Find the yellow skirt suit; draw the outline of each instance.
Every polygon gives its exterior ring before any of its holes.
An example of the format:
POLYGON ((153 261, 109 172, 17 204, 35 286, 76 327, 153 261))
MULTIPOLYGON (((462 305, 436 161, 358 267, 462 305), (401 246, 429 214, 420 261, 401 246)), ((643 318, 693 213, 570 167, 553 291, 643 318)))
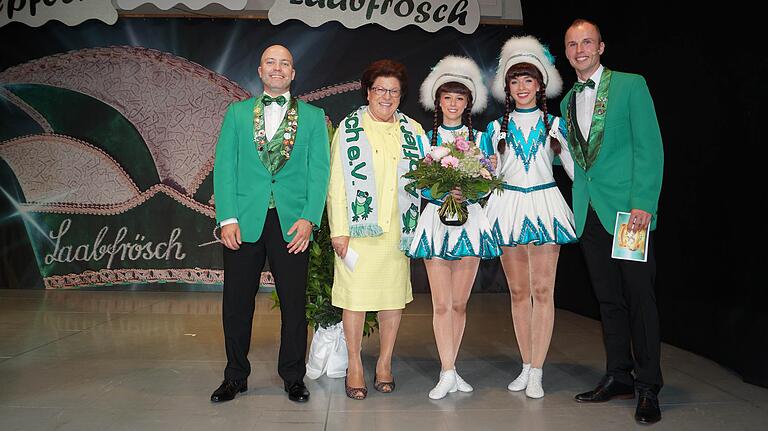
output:
MULTIPOLYGON (((360 255, 353 272, 349 270, 337 254, 334 264, 334 281, 332 291, 332 304, 337 307, 353 311, 373 311, 402 309, 413 299, 410 277, 410 260, 399 248, 401 236, 399 219, 397 166, 401 156, 401 136, 399 124, 375 121, 367 112, 362 115, 362 124, 372 148, 374 174, 379 205, 379 223, 384 233, 376 237, 350 238, 349 247, 360 255)), ((331 237, 349 236, 349 228, 346 193, 339 147, 340 134, 338 130, 334 137, 331 150, 331 170, 327 206, 331 237)), ((423 135, 423 127, 412 121, 415 133, 423 135)))

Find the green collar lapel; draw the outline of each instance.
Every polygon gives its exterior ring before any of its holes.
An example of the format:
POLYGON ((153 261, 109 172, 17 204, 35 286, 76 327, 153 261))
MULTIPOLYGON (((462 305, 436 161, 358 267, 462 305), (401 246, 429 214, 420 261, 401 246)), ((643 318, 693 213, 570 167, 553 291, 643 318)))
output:
POLYGON ((576 116, 575 92, 571 92, 566 117, 566 122, 568 130, 568 139, 575 162, 585 171, 592 167, 598 156, 601 148, 604 135, 605 123, 605 118, 608 107, 608 95, 612 73, 609 69, 604 68, 597 91, 597 96, 595 102, 589 136, 588 140, 585 140, 577 123, 576 116))
POLYGON ((256 99, 254 107, 254 142, 260 158, 263 164, 268 171, 273 174, 277 173, 285 164, 289 160, 295 142, 298 123, 298 103, 296 98, 291 98, 289 102, 289 107, 280 125, 271 140, 267 140, 265 129, 264 110, 263 99, 260 97, 256 99))

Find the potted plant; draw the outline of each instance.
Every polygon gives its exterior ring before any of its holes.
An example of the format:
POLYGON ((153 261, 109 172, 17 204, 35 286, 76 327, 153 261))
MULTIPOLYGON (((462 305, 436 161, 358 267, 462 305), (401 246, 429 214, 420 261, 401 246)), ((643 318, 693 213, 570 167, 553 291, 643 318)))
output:
MULTIPOLYGON (((331 377, 344 377, 347 364, 347 352, 342 325, 342 310, 332 305, 331 301, 334 269, 334 252, 331 245, 330 232, 326 213, 324 212, 320 227, 314 234, 314 239, 309 248, 309 266, 306 297, 306 317, 308 324, 314 329, 314 333, 307 364, 307 377, 315 379, 323 374, 327 374, 331 377)), ((363 329, 364 336, 370 336, 378 325, 375 312, 367 312, 363 329)), ((279 307, 279 299, 277 293, 272 291, 273 308, 279 307)), ((329 136, 333 136, 333 128, 328 120, 329 136)))

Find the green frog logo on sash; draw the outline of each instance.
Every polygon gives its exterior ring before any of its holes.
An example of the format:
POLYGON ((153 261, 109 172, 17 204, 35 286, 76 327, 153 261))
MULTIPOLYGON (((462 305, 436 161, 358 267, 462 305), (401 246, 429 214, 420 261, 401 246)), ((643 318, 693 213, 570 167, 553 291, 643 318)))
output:
POLYGON ((411 203, 409 210, 404 214, 402 215, 403 227, 403 232, 407 234, 415 231, 417 224, 419 215, 418 208, 415 204, 411 203))
POLYGON ((372 198, 369 194, 370 193, 359 190, 357 192, 355 201, 351 204, 351 208, 353 213, 352 221, 356 222, 361 219, 366 220, 373 210, 371 206, 372 198))

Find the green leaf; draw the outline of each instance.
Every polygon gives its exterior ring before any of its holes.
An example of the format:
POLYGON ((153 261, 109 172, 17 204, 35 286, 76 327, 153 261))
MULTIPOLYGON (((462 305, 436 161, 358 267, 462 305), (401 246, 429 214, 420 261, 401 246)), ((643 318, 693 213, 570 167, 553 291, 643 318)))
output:
POLYGON ((440 192, 441 184, 440 182, 436 182, 431 186, 430 191, 433 197, 437 198, 438 197, 442 194, 440 192))

